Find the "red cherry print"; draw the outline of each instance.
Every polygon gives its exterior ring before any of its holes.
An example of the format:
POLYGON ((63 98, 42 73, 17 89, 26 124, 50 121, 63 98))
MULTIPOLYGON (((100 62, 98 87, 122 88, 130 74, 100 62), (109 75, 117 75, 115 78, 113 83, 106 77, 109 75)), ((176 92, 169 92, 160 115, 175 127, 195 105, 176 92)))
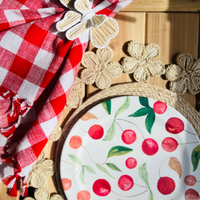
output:
POLYGON ((93 191, 96 195, 101 196, 106 196, 110 193, 111 189, 111 187, 108 181, 104 179, 99 179, 95 181, 93 185, 93 191))
POLYGON ((162 177, 158 180, 157 187, 158 189, 161 194, 166 195, 171 194, 174 190, 176 185, 175 184, 174 180, 172 178, 168 177, 162 177))
POLYGON ((136 167, 137 165, 137 160, 134 158, 131 157, 127 159, 125 163, 127 168, 132 169, 136 167))
POLYGON ((165 103, 158 101, 154 103, 153 108, 154 112, 157 114, 162 114, 166 111, 167 107, 167 105, 165 103))
POLYGON ((195 177, 193 175, 189 175, 185 177, 184 181, 186 185, 191 186, 195 185, 197 181, 195 177))
POLYGON ((96 124, 96 125, 91 126, 89 130, 88 131, 89 136, 94 139, 97 140, 97 139, 101 139, 103 137, 104 131, 103 127, 99 125, 96 124))
POLYGON ((67 179, 68 178, 64 178, 61 180, 64 191, 66 191, 71 188, 72 184, 71 180, 67 179))
POLYGON ((168 120, 165 126, 167 131, 170 133, 175 134, 177 134, 183 131, 184 129, 184 124, 182 120, 178 118, 174 117, 173 117, 169 119, 168 120))
POLYGON ((174 138, 170 137, 166 137, 162 142, 162 144, 161 145, 164 150, 168 152, 172 152, 176 150, 178 146, 178 143, 174 138))
POLYGON ((159 147, 157 143, 154 139, 150 138, 148 138, 144 140, 142 144, 142 149, 145 154, 151 156, 157 153, 159 148, 159 147))
POLYGON ((122 136, 122 141, 126 144, 131 144, 135 142, 136 138, 136 133, 132 130, 128 130, 130 129, 126 130, 123 132, 121 138, 122 136))
POLYGON ((86 190, 82 190, 78 192, 77 196, 77 200, 90 200, 91 198, 91 197, 90 193, 86 190))
POLYGON ((74 149, 78 149, 82 144, 82 140, 80 136, 73 136, 70 138, 69 145, 70 147, 74 149))
POLYGON ((198 192, 193 189, 188 189, 185 193, 185 199, 188 200, 198 200, 199 199, 199 195, 198 192))
POLYGON ((118 183, 119 188, 123 190, 124 191, 130 190, 133 186, 134 184, 132 177, 131 177, 128 175, 123 175, 119 178, 118 183))

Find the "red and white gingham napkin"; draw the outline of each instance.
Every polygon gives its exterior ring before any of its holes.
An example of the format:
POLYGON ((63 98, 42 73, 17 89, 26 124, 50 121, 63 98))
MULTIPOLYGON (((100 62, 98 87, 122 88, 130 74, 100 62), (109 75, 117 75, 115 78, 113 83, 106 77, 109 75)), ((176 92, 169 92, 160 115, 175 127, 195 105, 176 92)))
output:
MULTIPOLYGON (((69 41, 63 37, 63 33, 58 33, 55 28, 55 24, 68 10, 59 3, 59 0, 52 2, 48 0, 0 0, 0 99, 0 177, 5 184, 10 188, 9 195, 13 196, 17 196, 16 181, 18 178, 22 178, 23 182, 21 194, 26 197, 27 191, 25 180, 32 166, 44 147, 56 125, 66 102, 84 52, 88 44, 88 38, 81 36, 77 39, 73 41, 69 41)), ((110 17, 114 17, 116 13, 127 5, 133 0, 107 0, 112 4, 102 10, 97 14, 105 14, 110 17)), ((102 2, 102 0, 94 0, 93 7, 102 2)))

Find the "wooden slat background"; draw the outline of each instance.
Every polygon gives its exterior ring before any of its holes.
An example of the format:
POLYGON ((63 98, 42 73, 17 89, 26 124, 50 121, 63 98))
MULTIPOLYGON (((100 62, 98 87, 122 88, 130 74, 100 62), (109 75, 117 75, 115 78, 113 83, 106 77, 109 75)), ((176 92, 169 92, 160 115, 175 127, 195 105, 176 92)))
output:
MULTIPOLYGON (((121 12, 117 14, 115 18, 119 24, 120 30, 118 35, 110 41, 109 45, 113 49, 114 53, 113 61, 118 62, 123 56, 128 56, 126 51, 127 43, 132 40, 138 40, 147 44, 150 43, 157 43, 161 48, 161 54, 158 59, 163 61, 165 65, 175 62, 175 56, 181 52, 188 52, 192 54, 194 58, 200 57, 199 46, 199 22, 200 0, 136 0, 128 6, 121 12), (195 13, 187 13, 189 12, 197 12, 195 13), (174 13, 167 13, 172 12, 174 13), (183 13, 176 13, 181 12, 183 13)), ((58 143, 49 141, 44 149, 47 158, 54 159, 56 146, 58 143)), ((18 197, 14 198, 8 196, 6 187, 0 182, 0 200, 19 200, 19 191, 18 193, 18 197)), ((69 108, 66 106, 60 119, 58 125, 62 127, 74 110, 69 108)), ((99 91, 94 85, 90 85, 83 89, 83 94, 87 98, 99 91)), ((149 79, 148 83, 165 87, 167 81, 160 77, 155 77, 149 79)), ((127 74, 123 74, 120 78, 112 80, 112 84, 130 82, 132 81, 131 76, 127 74)), ((53 178, 48 178, 47 189, 52 193, 57 193, 53 178)), ((182 96, 195 108, 196 102, 196 98, 194 95, 186 94, 182 96)), ((89 50, 94 50, 93 46, 89 44, 89 50)))

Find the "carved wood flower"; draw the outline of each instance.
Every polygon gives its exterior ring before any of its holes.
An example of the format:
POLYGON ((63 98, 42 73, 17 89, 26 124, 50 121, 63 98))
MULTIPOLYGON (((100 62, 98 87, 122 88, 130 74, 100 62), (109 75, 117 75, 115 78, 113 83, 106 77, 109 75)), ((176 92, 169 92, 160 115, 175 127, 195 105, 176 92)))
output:
POLYGON ((54 172, 53 169, 53 161, 49 159, 45 159, 45 155, 43 151, 39 156, 34 165, 32 168, 31 172, 30 172, 28 177, 27 179, 27 183, 35 188, 40 188, 45 187, 47 180, 47 176, 52 176, 54 172))
POLYGON ((117 78, 121 75, 123 71, 121 66, 119 63, 115 62, 109 62, 112 60, 113 56, 113 50, 109 47, 107 46, 106 48, 100 49, 97 50, 96 54, 92 52, 88 52, 84 53, 82 61, 82 65, 87 68, 82 71, 81 76, 82 80, 87 84, 91 84, 96 83, 96 86, 100 89, 104 89, 110 87, 111 83, 111 78, 117 78))
POLYGON ((169 65, 167 69, 166 70, 166 77, 170 82, 170 90, 180 95, 184 94, 187 90, 192 94, 196 94, 200 92, 200 59, 198 59, 195 63, 192 57, 189 53, 182 53, 178 55, 176 59, 176 66, 175 64, 169 65))
POLYGON ((82 90, 83 86, 83 82, 80 78, 76 77, 71 90, 69 96, 67 100, 67 105, 72 108, 76 108, 82 104, 82 97, 80 93, 82 90))
POLYGON ((160 53, 160 49, 158 45, 154 44, 148 44, 145 48, 145 45, 141 42, 135 41, 131 41, 128 45, 128 53, 129 53, 131 57, 125 57, 122 61, 122 65, 124 72, 131 74, 133 73, 133 76, 135 80, 142 83, 142 82, 146 82, 150 77, 151 76, 158 76, 165 73, 165 69, 164 65, 161 61, 157 60, 152 60, 158 57, 160 53))
POLYGON ((83 34, 87 36, 87 39, 90 35, 90 40, 93 45, 97 48, 102 48, 106 46, 112 38, 116 36, 118 34, 119 30, 118 24, 116 20, 105 15, 95 14, 96 13, 101 10, 105 7, 112 4, 108 1, 104 1, 100 3, 100 4, 93 8, 92 7, 92 2, 94 1, 84 0, 78 0, 74 1, 64 0, 60 0, 60 1, 64 6, 68 8, 73 7, 72 10, 68 11, 65 15, 63 19, 57 22, 56 26, 57 30, 61 32, 65 32, 66 30, 66 36, 69 40, 73 40, 79 37, 83 34))

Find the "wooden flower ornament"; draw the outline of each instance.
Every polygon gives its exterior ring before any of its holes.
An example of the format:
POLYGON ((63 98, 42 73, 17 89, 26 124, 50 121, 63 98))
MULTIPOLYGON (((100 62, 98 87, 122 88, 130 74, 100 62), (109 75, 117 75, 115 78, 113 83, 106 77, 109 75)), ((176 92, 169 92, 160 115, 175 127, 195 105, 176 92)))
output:
POLYGON ((92 52, 88 52, 84 53, 82 61, 82 65, 87 68, 82 71, 81 76, 81 77, 85 84, 91 84, 96 83, 96 86, 100 89, 104 89, 110 87, 111 83, 111 78, 117 78, 121 75, 123 71, 121 66, 119 63, 115 62, 109 62, 112 60, 113 56, 113 50, 109 47, 108 46, 100 50, 99 48, 96 53, 96 54, 92 52))
POLYGON ((60 0, 60 1, 65 7, 69 8, 73 5, 73 6, 76 11, 71 10, 66 13, 63 19, 57 22, 56 26, 58 31, 63 32, 67 31, 66 32, 66 36, 69 40, 73 40, 79 37, 84 34, 88 37, 90 34, 90 40, 93 45, 97 48, 103 48, 109 43, 110 39, 116 36, 119 30, 118 23, 112 18, 108 17, 105 15, 95 14, 103 8, 112 4, 108 1, 104 1, 100 3, 100 4, 93 8, 92 7, 92 2, 94 1, 84 0, 78 0, 74 1, 64 0, 60 0))
POLYGON ((146 82, 150 77, 151 76, 158 76, 165 73, 165 69, 164 64, 160 61, 156 60, 152 60, 158 57, 160 53, 160 49, 158 45, 154 44, 148 44, 145 48, 145 45, 141 42, 135 41, 131 41, 128 45, 128 53, 129 53, 131 57, 125 57, 122 61, 122 65, 124 72, 131 74, 133 73, 133 76, 135 80, 141 83, 146 82))
POLYGON ((34 187, 35 188, 41 188, 45 187, 47 180, 47 176, 52 176, 54 172, 53 169, 53 161, 49 159, 45 159, 45 155, 43 151, 39 156, 37 160, 33 166, 31 171, 27 179, 27 184, 34 187))
POLYGON ((166 70, 166 77, 170 82, 170 90, 180 95, 184 94, 187 90, 192 94, 196 94, 200 92, 200 59, 198 59, 195 63, 192 57, 189 53, 182 53, 177 56, 176 61, 177 64, 175 65, 176 64, 169 65, 167 69, 166 70))
POLYGON ((82 80, 80 78, 76 77, 71 90, 67 101, 67 105, 72 108, 76 108, 81 105, 82 101, 82 97, 80 93, 82 91, 83 85, 84 85, 82 80))

